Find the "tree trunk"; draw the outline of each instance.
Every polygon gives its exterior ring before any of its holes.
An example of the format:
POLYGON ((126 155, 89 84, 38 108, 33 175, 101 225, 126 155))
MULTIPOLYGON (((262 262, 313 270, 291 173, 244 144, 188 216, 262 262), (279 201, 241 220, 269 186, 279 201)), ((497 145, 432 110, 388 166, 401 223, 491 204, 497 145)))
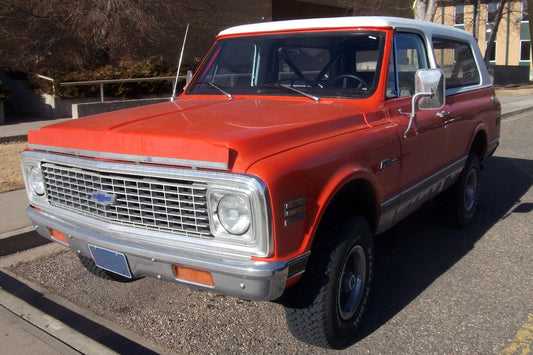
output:
POLYGON ((473 26, 473 35, 477 42, 479 35, 480 13, 480 5, 479 0, 475 0, 474 3, 474 7, 473 26))
POLYGON ((506 3, 510 3, 510 0, 500 0, 498 3, 498 7, 496 15, 489 39, 488 39, 484 57, 485 64, 488 68, 490 63, 490 59, 492 52, 493 47, 492 44, 494 43, 496 36, 503 14, 504 8, 506 3))
POLYGON ((415 0, 414 7, 414 15, 415 19, 423 20, 425 21, 432 22, 436 12, 437 6, 437 0, 415 0))

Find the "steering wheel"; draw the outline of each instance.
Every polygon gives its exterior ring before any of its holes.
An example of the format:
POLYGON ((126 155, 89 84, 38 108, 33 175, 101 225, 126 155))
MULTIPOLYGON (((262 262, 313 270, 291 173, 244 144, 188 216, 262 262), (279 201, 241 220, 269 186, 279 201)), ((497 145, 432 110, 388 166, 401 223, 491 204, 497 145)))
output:
MULTIPOLYGON (((332 84, 333 83, 340 79, 345 79, 350 78, 359 81, 359 85, 354 89, 359 90, 363 87, 370 87, 370 86, 366 81, 355 75, 349 74, 344 74, 336 77, 332 80, 332 84)), ((345 84, 344 82, 343 87, 346 87, 346 83, 345 84)))

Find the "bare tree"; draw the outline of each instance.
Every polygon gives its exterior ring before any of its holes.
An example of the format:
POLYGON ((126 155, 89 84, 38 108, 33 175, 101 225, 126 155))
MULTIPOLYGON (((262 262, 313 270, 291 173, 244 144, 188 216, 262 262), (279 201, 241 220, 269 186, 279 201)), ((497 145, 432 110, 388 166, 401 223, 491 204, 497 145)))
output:
POLYGON ((191 24, 186 57, 196 62, 200 60, 208 49, 217 33, 223 28, 238 24, 257 21, 268 12, 268 2, 229 0, 61 0, 0 0, 0 64, 14 66, 31 71, 38 72, 44 68, 48 70, 71 71, 91 70, 108 65, 115 66, 124 60, 142 60, 155 57, 175 62, 187 23, 191 24))
POLYGON ((492 52, 494 49, 494 43, 496 36, 503 14, 504 8, 506 3, 510 4, 510 0, 499 0, 498 2, 497 9, 495 15, 494 22, 487 44, 484 56, 485 65, 488 67, 490 62, 490 59, 493 53, 492 52))
MULTIPOLYGON (((160 0, 78 0, 74 1, 54 0, 43 1, 39 0, 0 0, 0 56, 6 64, 19 65, 31 70, 36 70, 43 67, 71 70, 90 69, 110 64, 115 64, 125 57, 132 59, 142 57, 145 53, 140 54, 139 48, 156 48, 166 39, 158 20, 154 15, 155 9, 159 11, 162 7, 160 0)), ((166 8, 161 13, 170 9, 166 8)))
POLYGON ((164 36, 157 20, 153 15, 151 8, 160 6, 159 1, 155 0, 148 1, 136 0, 93 0, 89 1, 78 1, 72 6, 68 8, 70 27, 74 31, 81 42, 85 44, 85 53, 89 67, 98 67, 111 64, 111 59, 120 57, 119 54, 131 56, 140 47, 145 45, 149 42, 157 42, 164 36))
POLYGON ((473 35, 477 42, 479 32, 479 28, 481 20, 480 19, 480 12, 481 14, 480 7, 480 0, 474 0, 473 3, 473 17, 472 21, 473 21, 472 27, 473 31, 473 35))
MULTIPOLYGON (((510 5, 511 0, 499 0, 494 15, 494 19, 484 55, 485 64, 488 66, 494 50, 494 44, 501 20, 506 10, 510 11, 510 5)), ((413 7, 415 18, 427 21, 432 21, 435 15, 437 2, 434 0, 414 0, 413 7)), ((480 12, 480 3, 486 1, 478 0, 473 0, 468 3, 473 4, 473 18, 469 20, 471 21, 472 35, 477 39, 479 36, 479 30, 481 22, 480 12)), ((455 2, 447 2, 447 5, 460 5, 465 4, 465 0, 458 0, 455 2)), ((533 31, 533 25, 531 20, 530 23, 530 31, 533 31)), ((533 3, 533 0, 528 0, 528 3, 533 3)))
POLYGON ((434 18, 436 12, 437 6, 437 0, 414 0, 413 5, 414 18, 417 19, 432 22, 434 18))

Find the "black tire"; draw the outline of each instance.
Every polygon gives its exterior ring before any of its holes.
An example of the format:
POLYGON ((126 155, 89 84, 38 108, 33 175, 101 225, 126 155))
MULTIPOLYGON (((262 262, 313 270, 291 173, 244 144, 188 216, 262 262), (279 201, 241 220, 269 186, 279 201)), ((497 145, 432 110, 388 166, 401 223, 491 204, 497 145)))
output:
POLYGON ((471 223, 474 218, 477 211, 481 178, 480 160, 476 152, 471 152, 468 158, 464 168, 458 180, 446 191, 437 197, 437 205, 439 214, 443 217, 446 223, 456 228, 461 228, 471 223))
POLYGON ((77 254, 78 258, 83 266, 92 274, 98 277, 103 279, 115 281, 123 283, 133 282, 138 279, 133 278, 131 279, 121 275, 110 272, 101 268, 97 266, 93 259, 84 256, 80 254, 77 254))
POLYGON ((326 348, 342 349, 353 342, 367 306, 373 275, 373 237, 365 219, 357 216, 333 223, 319 231, 306 271, 297 285, 287 290, 283 302, 285 307, 287 322, 291 333, 298 339, 306 343, 326 348))

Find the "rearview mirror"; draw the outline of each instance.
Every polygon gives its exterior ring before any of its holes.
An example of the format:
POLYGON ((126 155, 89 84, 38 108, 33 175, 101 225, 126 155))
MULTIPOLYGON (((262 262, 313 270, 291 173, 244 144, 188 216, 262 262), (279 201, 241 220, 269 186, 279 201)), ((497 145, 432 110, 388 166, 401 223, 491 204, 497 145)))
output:
POLYGON ((437 110, 443 107, 445 103, 445 77, 443 71, 440 69, 421 69, 416 72, 415 77, 415 91, 418 97, 419 97, 417 105, 418 109, 423 110, 437 110))

